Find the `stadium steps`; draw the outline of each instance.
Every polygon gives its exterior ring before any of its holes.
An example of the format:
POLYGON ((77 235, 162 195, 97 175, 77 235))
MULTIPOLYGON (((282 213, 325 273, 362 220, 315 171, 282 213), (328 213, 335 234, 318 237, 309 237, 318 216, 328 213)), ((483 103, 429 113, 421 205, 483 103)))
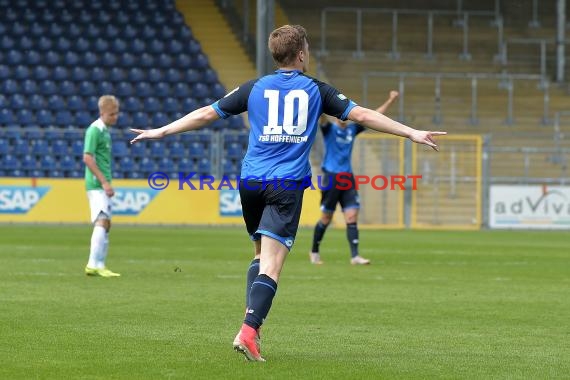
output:
POLYGON ((177 9, 183 14, 186 22, 191 28, 198 41, 201 43, 203 51, 207 55, 211 65, 216 71, 222 84, 230 90, 256 76, 256 71, 254 65, 250 60, 225 19, 212 0, 176 0, 177 9))

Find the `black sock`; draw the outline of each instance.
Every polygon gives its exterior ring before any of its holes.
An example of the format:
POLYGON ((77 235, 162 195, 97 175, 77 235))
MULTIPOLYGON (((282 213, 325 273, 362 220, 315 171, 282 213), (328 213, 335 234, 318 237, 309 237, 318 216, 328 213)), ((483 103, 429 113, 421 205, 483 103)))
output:
POLYGON ((246 293, 246 307, 250 306, 249 305, 249 296, 253 282, 258 275, 259 273, 259 264, 260 260, 258 259, 254 259, 250 264, 250 265, 247 272, 246 293))
POLYGON ((357 223, 348 223, 347 226, 347 238, 350 246, 351 252, 351 256, 353 257, 358 256, 358 244, 359 234, 358 230, 357 223))
POLYGON ((328 226, 327 224, 323 224, 320 220, 315 226, 314 235, 313 239, 312 252, 317 253, 319 252, 319 247, 326 230, 328 226))
POLYGON ((249 299, 250 301, 244 322, 246 324, 256 330, 262 325, 271 307, 273 299, 276 293, 277 287, 277 283, 268 276, 264 274, 260 274, 256 278, 252 285, 249 299))

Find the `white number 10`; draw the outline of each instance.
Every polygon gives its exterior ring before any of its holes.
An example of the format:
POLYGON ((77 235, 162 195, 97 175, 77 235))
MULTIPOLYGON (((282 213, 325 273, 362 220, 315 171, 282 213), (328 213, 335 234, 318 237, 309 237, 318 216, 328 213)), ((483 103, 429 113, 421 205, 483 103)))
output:
POLYGON ((290 135, 301 135, 307 129, 307 123, 309 96, 304 90, 290 90, 284 98, 283 125, 278 125, 279 105, 279 90, 264 90, 264 97, 268 99, 268 125, 264 126, 263 130, 263 134, 283 134, 283 131, 290 135), (294 121, 295 108, 295 100, 298 100, 297 125, 293 125, 294 121))

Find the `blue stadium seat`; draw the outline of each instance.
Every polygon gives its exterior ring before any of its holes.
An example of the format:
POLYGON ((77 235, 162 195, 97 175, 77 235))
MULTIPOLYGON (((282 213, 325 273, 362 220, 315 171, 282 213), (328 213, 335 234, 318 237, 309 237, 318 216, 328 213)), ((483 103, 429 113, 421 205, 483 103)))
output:
POLYGON ((198 68, 203 70, 208 68, 209 67, 209 63, 207 57, 203 54, 198 54, 195 56, 194 63, 194 67, 198 68))
POLYGON ((133 160, 130 156, 126 155, 120 158, 120 169, 124 171, 125 172, 130 172, 134 171, 135 165, 135 164, 133 160))
POLYGON ((107 51, 102 54, 101 64, 105 67, 115 67, 117 64, 117 55, 114 53, 107 51))
POLYGON ((99 94, 103 95, 106 94, 113 94, 114 92, 114 88, 113 83, 106 81, 100 81, 102 82, 98 82, 98 90, 99 94))
POLYGON ((145 98, 144 99, 144 111, 147 112, 156 112, 160 110, 161 108, 161 104, 157 97, 147 97, 145 98))
POLYGON ((119 25, 126 25, 121 34, 128 40, 131 40, 139 35, 139 29, 130 24, 130 15, 126 12, 122 10, 121 10, 116 13, 117 20, 119 23, 119 25))
POLYGON ((164 25, 164 24, 160 26, 160 32, 159 30, 160 35, 163 40, 170 40, 175 37, 175 33, 176 34, 173 28, 167 25, 164 25))
MULTIPOLYGON (((120 31, 118 27, 109 22, 105 22, 106 27, 105 27, 104 31, 105 35, 106 38, 112 41, 114 41, 119 38, 120 31)), ((101 19, 101 15, 97 18, 101 19)), ((125 51, 124 50, 124 49, 120 51, 119 52, 125 51)))
POLYGON ((101 53, 105 53, 108 52, 109 48, 109 43, 107 40, 100 37, 97 37, 94 42, 92 48, 95 52, 101 53))
POLYGON ((210 91, 214 98, 218 99, 223 98, 226 94, 227 93, 225 88, 224 87, 224 86, 219 83, 215 83, 211 88, 211 91, 210 91))
POLYGON ((168 46, 168 50, 169 54, 177 55, 178 54, 182 53, 184 50, 183 44, 173 38, 169 43, 168 46))
POLYGON ((165 80, 170 83, 176 83, 181 81, 182 80, 182 76, 179 70, 172 68, 168 68, 165 75, 165 80))
MULTIPOLYGON (((42 82, 41 82, 40 86, 39 91, 41 94, 46 96, 53 95, 58 93, 58 88, 55 82, 51 80, 46 80, 42 82)), ((29 94, 37 93, 37 91, 36 86, 31 86, 29 94)))
POLYGON ((61 178, 65 177, 64 173, 62 171, 58 170, 52 170, 48 172, 50 178, 61 178))
POLYGON ((33 113, 28 109, 24 108, 17 110, 17 121, 20 126, 24 126, 31 125, 35 123, 35 117, 33 113))
POLYGON ((210 175, 211 173, 211 167, 209 158, 201 158, 198 163, 198 171, 200 174, 201 175, 210 175))
POLYGON ((80 110, 85 109, 85 104, 83 100, 83 99, 76 95, 71 95, 67 100, 67 108, 72 111, 76 111, 80 110))
MULTIPOLYGON (((10 103, 10 99, 8 98, 4 95, 0 93, 0 109, 2 109, 8 107, 9 103, 10 103)), ((18 95, 20 94, 16 94, 14 95, 18 95)))
POLYGON ((204 98, 209 97, 210 93, 209 89, 205 84, 198 82, 193 85, 192 88, 191 93, 192 91, 192 96, 198 98, 204 98))
POLYGON ((201 46, 199 42, 193 39, 192 39, 189 44, 188 48, 187 48, 190 53, 194 55, 197 55, 202 53, 202 51, 201 46))
POLYGON ((77 82, 83 81, 89 79, 89 76, 87 71, 84 67, 80 66, 76 66, 71 69, 70 79, 77 82))
POLYGON ((193 84, 201 81, 201 72, 195 69, 189 68, 184 71, 184 81, 188 83, 193 84))
POLYGON ((79 37, 83 36, 83 30, 82 26, 76 23, 72 23, 67 25, 67 32, 66 34, 70 37, 74 39, 78 39, 79 37))
POLYGON ((207 70, 206 68, 202 75, 202 82, 204 82, 208 84, 217 84, 219 81, 217 75, 215 71, 209 68, 207 70))
POLYGON ((149 143, 150 147, 150 153, 152 157, 161 157, 166 155, 166 151, 165 144, 163 141, 152 141, 149 143))
POLYGON ((204 157, 206 154, 206 150, 201 142, 195 141, 189 145, 188 152, 188 156, 191 158, 199 158, 197 159, 204 157))
POLYGON ((46 141, 50 141, 60 139, 63 137, 63 131, 59 128, 45 128, 44 131, 44 139, 46 139, 46 141))
POLYGON ((73 51, 68 51, 63 55, 63 59, 64 63, 70 67, 71 67, 78 65, 80 63, 80 59, 79 54, 73 51))
MULTIPOLYGON (((133 87, 130 82, 118 82, 115 87, 115 91, 116 95, 120 98, 124 98, 131 97, 136 94, 135 93, 133 87)), ((124 109, 129 110, 129 107, 124 109)))
POLYGON ((121 109, 130 112, 134 112, 144 110, 144 109, 141 105, 141 103, 137 97, 131 96, 132 92, 132 87, 129 88, 131 89, 128 93, 125 89, 121 90, 122 87, 126 86, 130 86, 130 84, 124 82, 119 84, 116 90, 118 96, 124 99, 121 105, 121 109))
POLYGON ((84 143, 83 139, 75 138, 71 143, 71 153, 76 157, 83 157, 84 143))
POLYGON ((95 95, 91 95, 87 97, 86 102, 86 107, 88 111, 93 112, 98 112, 98 103, 99 97, 95 95))
POLYGON ((58 169, 64 171, 68 171, 77 170, 79 166, 76 160, 72 157, 68 155, 64 156, 62 156, 59 160, 57 165, 58 169))
POLYGON ((143 112, 137 112, 133 115, 132 122, 133 128, 141 129, 145 129, 151 126, 150 125, 150 124, 147 114, 143 112))
POLYGON ((134 67, 128 70, 128 80, 135 83, 139 82, 145 79, 146 79, 146 75, 144 71, 138 67, 134 67))
POLYGON ((112 153, 114 156, 121 157, 126 156, 129 154, 129 150, 128 150, 126 141, 113 141, 112 146, 112 153))
MULTIPOLYGON (((36 51, 34 50, 30 50, 26 52, 25 61, 25 63, 31 66, 41 64, 45 64, 47 63, 47 59, 43 60, 45 59, 36 51)), ((9 54, 7 57, 7 62, 11 64, 9 54)), ((48 58, 50 57, 45 57, 48 58)))
POLYGON ((10 109, 1 109, 0 112, 0 126, 5 125, 10 125, 14 123, 16 119, 12 110, 10 109))
POLYGON ((59 157, 68 155, 69 151, 69 146, 67 140, 59 139, 55 140, 51 143, 51 150, 53 155, 59 157))
POLYGON ((25 96, 21 94, 16 93, 9 97, 11 98, 10 99, 9 106, 16 111, 26 107, 26 98, 25 96))
POLYGON ((2 156, 7 155, 10 149, 10 146, 7 139, 1 138, 0 139, 0 155, 2 156))
POLYGON ((158 112, 153 115, 152 120, 152 124, 154 127, 158 127, 163 126, 167 124, 171 121, 165 113, 161 112, 158 112))
POLYGON ((46 126, 53 125, 54 120, 52 112, 49 110, 43 109, 45 110, 39 110, 36 115, 36 123, 41 126, 46 126))
POLYGON ((129 51, 130 51, 137 54, 141 54, 147 51, 146 43, 140 38, 135 38, 130 42, 129 51))
POLYGON ((7 79, 3 81, 0 89, 2 94, 9 95, 21 92, 20 91, 20 87, 17 81, 16 81, 12 79, 7 79))
POLYGON ((57 66, 53 68, 52 73, 52 79, 59 81, 68 80, 66 79, 70 76, 67 68, 63 66, 57 66))
MULTIPOLYGON (((49 172, 56 170, 57 166, 57 162, 56 161, 52 156, 46 155, 47 156, 43 156, 40 162, 40 166, 39 168, 35 167, 30 169, 38 169, 45 170, 49 172)), ((35 160, 34 163, 35 165, 35 160)))
POLYGON ((37 156, 48 155, 50 150, 47 141, 43 140, 32 140, 32 154, 37 156))
POLYGON ((104 69, 100 67, 92 67, 90 71, 90 77, 87 79, 93 82, 98 82, 106 80, 106 73, 104 69))
POLYGON ((24 133, 23 134, 25 139, 32 140, 38 140, 43 139, 43 136, 42 129, 34 125, 31 125, 26 128, 24 133))
POLYGON ((147 157, 143 157, 139 164, 139 170, 143 172, 145 177, 146 177, 156 170, 158 165, 155 164, 154 160, 147 157))
POLYGON ((0 37, 0 49, 4 50, 8 50, 14 48, 15 44, 15 40, 11 37, 8 35, 3 35, 1 39, 0 37))
POLYGON ((47 67, 42 65, 39 65, 34 67, 33 74, 33 79, 40 81, 48 79, 51 75, 50 71, 47 67))
MULTIPOLYGON (((27 66, 21 65, 19 65, 14 68, 13 75, 16 79, 23 80, 30 78, 30 71, 27 66)), ((0 72, 0 76, 1 78, 1 74, 0 72)))
POLYGON ((21 159, 21 164, 20 168, 24 170, 30 170, 39 169, 36 158, 31 155, 27 154, 28 155, 24 155, 21 159))
POLYGON ((28 171, 27 177, 38 178, 45 177, 45 171, 35 169, 37 170, 34 170, 28 171))
POLYGON ((191 57, 187 54, 185 54, 183 53, 178 56, 175 63, 178 68, 185 69, 189 67, 191 67, 193 62, 191 57))
POLYGON ((150 40, 155 38, 157 34, 157 32, 155 28, 150 25, 145 25, 140 33, 140 35, 146 40, 150 40))
POLYGON ((158 39, 151 39, 148 47, 150 52, 154 54, 159 54, 165 51, 165 43, 158 39))
POLYGON ((21 36, 19 42, 18 41, 18 46, 23 50, 28 50, 33 49, 34 44, 34 40, 25 35, 23 36, 21 36))
POLYGON ((83 56, 83 64, 90 67, 94 67, 99 65, 99 59, 98 55, 90 51, 87 51, 83 56))
POLYGON ((20 166, 20 162, 19 161, 14 155, 8 154, 4 156, 2 157, 4 157, 2 161, 1 162, 1 167, 6 170, 15 170, 20 166))
POLYGON ((167 97, 172 95, 170 85, 166 82, 157 82, 159 83, 155 83, 154 89, 155 91, 155 95, 162 98, 167 97))
POLYGON ((88 111, 84 110, 81 110, 75 113, 75 122, 74 124, 80 127, 86 127, 90 125, 95 119, 96 117, 95 115, 91 115, 88 111))
POLYGON ((157 59, 157 65, 163 69, 167 69, 171 68, 174 64, 174 60, 173 59, 170 55, 163 53, 162 52, 157 59))
POLYGON ((195 98, 189 97, 182 97, 181 106, 182 112, 188 113, 198 108, 198 103, 195 98))
POLYGON ((76 89, 75 84, 74 82, 68 80, 64 80, 64 81, 60 83, 59 89, 59 93, 65 96, 69 96, 73 95, 77 93, 76 89))
POLYGON ((8 172, 8 174, 9 177, 25 177, 27 176, 27 172, 23 170, 15 169, 8 172))
MULTIPOLYGON (((7 127, 9 128, 4 128, 3 135, 3 137, 7 139, 13 143, 17 141, 19 141, 23 139, 23 137, 19 127, 7 127)), ((3 110, 0 110, 0 121, 1 119, 3 110)), ((0 124, 2 124, 1 120, 0 124)))
POLYGON ((150 68, 147 74, 147 79, 151 82, 156 83, 154 82, 159 82, 163 81, 163 74, 161 70, 156 68, 150 68))
POLYGON ((195 95, 191 93, 190 87, 185 83, 184 82, 180 82, 176 84, 175 84, 172 90, 173 96, 175 96, 181 98, 186 98, 191 96, 195 96, 195 95))
MULTIPOLYGON (((153 56, 148 53, 145 52, 140 55, 138 61, 139 65, 146 68, 155 67, 155 60, 153 56)), ((160 62, 160 65, 162 65, 162 62, 160 62)))
POLYGON ((83 81, 79 83, 78 92, 84 96, 91 96, 96 94, 96 90, 94 84, 90 81, 83 81))
POLYGON ((229 128, 235 130, 243 130, 245 127, 243 120, 241 116, 233 116, 228 119, 229 124, 228 127, 229 128))
POLYGON ((145 97, 154 96, 152 88, 148 82, 138 82, 136 85, 136 94, 140 97, 145 97))
POLYGON ((21 86, 21 91, 23 94, 30 95, 36 94, 38 91, 38 87, 36 81, 30 79, 24 80, 21 86))
POLYGON ((243 154, 241 145, 237 143, 230 143, 226 148, 226 156, 231 159, 235 159, 242 158, 243 154))
POLYGON ((55 124, 62 127, 74 126, 75 124, 74 118, 70 111, 66 109, 63 109, 56 112, 54 124, 55 124))
POLYGON ((133 63, 134 61, 134 57, 131 52, 127 52, 126 50, 128 49, 128 45, 124 39, 118 37, 111 42, 110 51, 111 51, 117 54, 122 54, 122 58, 118 62, 121 63, 125 66, 131 66, 129 65, 125 65, 124 61, 126 56, 128 62, 133 63), (127 55, 129 56, 131 57, 127 57, 127 55))
POLYGON ((148 155, 147 148, 145 143, 139 143, 131 145, 130 144, 129 150, 129 154, 136 158, 140 158, 144 157, 148 155))
POLYGON ((42 24, 37 22, 33 22, 30 27, 29 30, 30 35, 37 37, 44 35, 46 32, 45 26, 42 24))
POLYGON ((126 75, 123 69, 122 69, 118 67, 113 67, 109 72, 109 80, 115 82, 121 82, 125 80, 126 80, 126 75))
MULTIPOLYGON (((144 12, 138 11, 137 11, 134 16, 132 22, 137 25, 141 25, 139 26, 145 25, 149 22, 149 18, 144 12)), ((152 15, 155 16, 159 16, 157 15, 152 15)), ((133 4, 134 6, 134 3, 130 3, 133 4)))
POLYGON ((178 159, 186 156, 186 149, 184 145, 181 143, 176 141, 169 145, 169 154, 172 158, 176 158, 178 159))
POLYGON ((47 103, 49 109, 52 110, 56 111, 62 109, 66 107, 65 101, 64 101, 63 97, 58 94, 54 94, 54 95, 49 96, 47 103))
POLYGON ((36 39, 36 48, 40 50, 41 51, 51 51, 53 46, 53 43, 51 39, 45 36, 41 36, 37 41, 36 39))
POLYGON ((168 113, 178 112, 181 108, 179 103, 177 99, 172 97, 166 97, 163 102, 163 110, 168 113))
POLYGON ((131 128, 132 126, 131 117, 129 113, 124 112, 120 112, 119 115, 115 128, 111 129, 113 130, 119 128, 121 129, 126 128, 131 128))
POLYGON ((2 64, 0 64, 0 80, 4 80, 12 77, 12 73, 10 68, 6 65, 2 64))
MULTIPOLYGON (((68 51, 72 46, 72 45, 71 41, 67 38, 62 36, 60 36, 57 40, 55 44, 55 49, 59 51, 64 52, 68 51)), ((77 49, 78 44, 78 40, 74 40, 74 42, 73 47, 77 49)))

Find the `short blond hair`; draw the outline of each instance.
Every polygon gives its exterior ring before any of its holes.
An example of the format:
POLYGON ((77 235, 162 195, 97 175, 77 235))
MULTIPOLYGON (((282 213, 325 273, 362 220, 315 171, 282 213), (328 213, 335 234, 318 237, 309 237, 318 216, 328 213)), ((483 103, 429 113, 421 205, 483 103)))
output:
POLYGON ((99 110, 107 109, 109 106, 114 105, 119 106, 119 102, 117 98, 115 96, 111 95, 104 95, 99 98, 98 102, 98 106, 99 110))
POLYGON ((304 27, 297 25, 285 25, 276 29, 270 34, 268 42, 268 47, 276 64, 281 67, 288 66, 294 63, 299 52, 304 50, 306 42, 307 44, 307 33, 304 27))

